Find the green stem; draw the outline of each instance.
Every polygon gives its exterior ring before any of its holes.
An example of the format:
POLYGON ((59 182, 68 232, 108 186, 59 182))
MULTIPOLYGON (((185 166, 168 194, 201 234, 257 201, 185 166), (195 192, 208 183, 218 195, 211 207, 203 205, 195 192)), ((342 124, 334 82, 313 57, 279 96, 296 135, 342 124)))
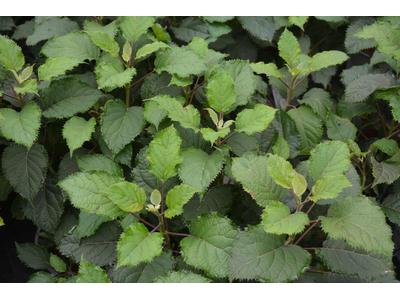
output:
POLYGON ((286 104, 285 108, 284 109, 285 112, 288 108, 291 102, 293 93, 295 87, 294 86, 295 78, 296 80, 297 76, 293 78, 292 77, 291 84, 291 85, 289 89, 289 93, 287 97, 286 104))
POLYGON ((170 250, 173 248, 171 248, 170 239, 168 233, 168 232, 165 227, 164 219, 163 215, 159 214, 157 214, 160 225, 159 229, 164 239, 165 247, 170 250))

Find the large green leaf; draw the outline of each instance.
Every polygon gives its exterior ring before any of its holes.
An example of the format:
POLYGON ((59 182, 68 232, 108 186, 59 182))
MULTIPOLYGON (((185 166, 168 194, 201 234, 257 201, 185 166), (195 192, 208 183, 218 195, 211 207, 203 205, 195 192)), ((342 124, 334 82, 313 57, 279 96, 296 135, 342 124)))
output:
POLYGON ((31 200, 38 193, 40 188, 43 184, 45 179, 47 168, 47 153, 43 146, 35 144, 29 149, 21 145, 11 145, 4 150, 2 160, 2 168, 7 179, 19 194, 26 199, 31 200))
POLYGON ((150 262, 153 258, 158 256, 161 254, 162 250, 163 237, 162 237, 161 233, 156 232, 150 233, 144 225, 140 223, 134 223, 122 234, 120 238, 117 246, 118 256, 118 267, 125 265, 129 265, 133 267, 137 265, 142 262, 150 262))
POLYGON ((206 214, 194 220, 189 229, 191 236, 183 238, 180 243, 182 254, 186 262, 190 265, 204 270, 211 276, 219 278, 228 276, 228 262, 234 240, 238 234, 238 230, 231 222, 228 218, 220 216, 216 214, 206 214))
POLYGON ((3 116, 0 119, 0 133, 8 139, 14 140, 17 144, 21 144, 27 146, 29 149, 37 138, 40 126, 41 112, 37 104, 33 102, 30 102, 24 106, 20 112, 14 110, 9 108, 4 108, 0 109, 0 114, 3 116))
POLYGON ((19 259, 27 266, 36 270, 41 269, 46 269, 51 267, 50 262, 50 253, 46 249, 41 246, 32 243, 20 244, 16 243, 16 248, 19 259))
POLYGON ((279 39, 278 44, 279 56, 284 59, 286 63, 290 66, 293 66, 299 59, 301 54, 300 47, 300 46, 296 38, 289 30, 285 29, 283 33, 281 35, 279 39))
POLYGON ((166 44, 162 42, 155 42, 151 44, 147 44, 142 47, 137 51, 136 56, 135 58, 138 59, 146 56, 159 50, 160 49, 170 49, 171 47, 166 44))
POLYGON ((224 158, 223 154, 219 151, 215 151, 210 155, 202 150, 194 148, 185 150, 182 154, 182 161, 179 168, 179 176, 182 181, 186 184, 198 190, 203 191, 207 188, 220 172, 222 168, 224 162, 224 158))
POLYGON ((313 186, 312 191, 313 196, 309 196, 311 200, 316 201, 320 199, 325 199, 336 198, 343 189, 347 187, 351 187, 352 185, 347 179, 344 175, 338 175, 334 176, 325 176, 321 179, 317 181, 315 185, 313 186))
POLYGON ((104 110, 101 116, 101 133, 107 145, 114 154, 119 153, 126 145, 134 140, 137 135, 139 135, 145 125, 145 121, 143 115, 143 108, 135 106, 127 108, 122 100, 116 99, 107 102, 104 108, 104 110))
POLYGON ((152 26, 155 21, 155 17, 147 16, 124 16, 120 18, 120 27, 123 35, 126 40, 130 42, 135 42, 143 35, 147 32, 148 28, 152 26))
POLYGON ((277 155, 268 155, 268 161, 267 165, 268 171, 270 175, 278 185, 288 189, 292 186, 292 181, 295 175, 295 172, 291 164, 283 158, 277 155))
POLYGON ((266 41, 271 42, 275 32, 275 25, 272 17, 264 16, 239 16, 238 19, 242 25, 244 29, 245 29, 254 36, 259 39, 266 41))
POLYGON ((154 283, 209 283, 212 281, 211 280, 202 276, 185 270, 180 270, 182 271, 172 271, 170 272, 166 275, 159 277, 152 281, 154 283))
POLYGON ((45 81, 51 81, 52 78, 57 77, 66 73, 66 71, 71 70, 83 61, 73 57, 64 57, 60 56, 60 57, 51 58, 46 60, 45 63, 38 68, 38 76, 40 80, 45 81))
POLYGON ((345 239, 350 246, 356 247, 360 247, 368 251, 378 252, 391 257, 394 245, 391 238, 392 234, 390 228, 386 223, 384 214, 378 206, 373 204, 368 198, 360 196, 361 197, 346 197, 336 200, 329 209, 326 217, 320 216, 319 218, 322 222, 322 229, 329 234, 332 239, 345 239))
POLYGON ((253 109, 246 109, 242 111, 237 115, 236 120, 236 131, 240 132, 244 132, 250 135, 254 134, 256 132, 261 132, 267 128, 270 123, 274 118, 276 110, 266 105, 260 104, 256 104, 253 109))
POLYGON ((357 129, 353 123, 347 119, 341 118, 337 116, 332 113, 329 113, 326 122, 327 130, 327 134, 330 139, 334 140, 338 140, 347 143, 349 139, 354 141, 356 137, 357 129))
POLYGON ((142 188, 135 184, 125 181, 123 182, 117 183, 110 186, 106 189, 102 190, 101 193, 108 197, 113 202, 121 209, 128 212, 136 212, 142 210, 146 202, 146 196, 145 192, 142 188))
POLYGON ((303 273, 309 265, 311 261, 311 255, 300 247, 295 245, 285 245, 287 237, 283 235, 280 236, 265 232, 262 226, 250 227, 245 231, 241 232, 238 236, 233 245, 231 257, 229 261, 229 276, 230 280, 237 279, 256 279, 269 282, 285 282, 293 280, 303 273))
POLYGON ((218 112, 223 113, 227 112, 236 101, 236 94, 235 89, 234 82, 231 76, 226 72, 221 72, 213 76, 207 87, 206 94, 210 105, 214 110, 218 112))
POLYGON ((118 44, 107 32, 95 31, 86 31, 86 32, 90 37, 93 43, 98 46, 103 50, 108 53, 113 57, 118 57, 120 48, 118 44))
POLYGON ((21 49, 14 41, 5 36, 1 35, 0 36, 0 61, 4 66, 5 68, 9 70, 13 70, 17 72, 22 69, 25 63, 25 59, 21 49))
POLYGON ((311 71, 317 71, 330 66, 340 64, 349 59, 349 58, 344 52, 333 50, 329 51, 326 51, 318 53, 312 57, 312 58, 309 64, 309 67, 311 71))
POLYGON ((179 215, 183 213, 183 205, 187 203, 193 196, 198 190, 195 189, 190 186, 183 184, 176 186, 168 192, 166 199, 166 203, 168 207, 169 208, 165 211, 165 215, 167 218, 171 218, 177 215, 179 215))
POLYGON ((400 163, 392 162, 382 162, 380 163, 373 158, 371 159, 373 168, 372 167, 373 173, 373 175, 375 179, 373 186, 383 183, 391 184, 400 177, 400 163))
POLYGON ((76 282, 79 283, 111 283, 104 271, 104 270, 94 264, 91 263, 82 258, 80 264, 76 282))
POLYGON ((120 165, 111 159, 104 155, 98 154, 92 155, 80 156, 76 158, 80 170, 88 172, 89 171, 104 171, 110 174, 113 174, 122 178, 123 176, 123 170, 120 165))
POLYGON ((74 116, 65 123, 63 130, 63 136, 66 140, 72 157, 73 151, 81 147, 82 147, 83 143, 90 140, 92 134, 95 130, 96 121, 93 117, 87 121, 83 118, 74 116))
POLYGON ((257 63, 251 63, 250 65, 253 71, 258 74, 265 74, 265 75, 279 78, 284 77, 279 71, 277 67, 274 63, 270 63, 266 64, 263 62, 259 62, 257 63))
POLYGON ((130 83, 133 77, 136 73, 136 68, 129 68, 123 71, 113 64, 108 62, 103 62, 96 66, 95 73, 97 77, 97 82, 100 89, 107 89, 107 91, 111 91, 115 89, 123 86, 130 83))
POLYGON ((97 215, 98 214, 91 214, 84 211, 81 211, 79 215, 79 222, 76 228, 77 233, 77 237, 80 239, 94 235, 96 231, 100 226, 102 224, 110 220, 106 217, 97 215))

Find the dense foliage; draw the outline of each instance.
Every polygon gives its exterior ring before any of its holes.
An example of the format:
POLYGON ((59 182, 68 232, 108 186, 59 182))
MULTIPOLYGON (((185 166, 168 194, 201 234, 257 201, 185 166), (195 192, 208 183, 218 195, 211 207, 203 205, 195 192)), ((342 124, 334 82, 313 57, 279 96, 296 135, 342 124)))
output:
MULTIPOLYGON (((13 218, 30 220, 39 228, 36 243, 16 243, 16 250, 22 262, 34 270, 30 282, 395 282, 400 244, 400 101, 399 84, 400 42, 399 17, 226 17, 0 17, 0 201, 12 201, 13 218)), ((0 219, 0 225, 7 226, 7 220, 0 219)))

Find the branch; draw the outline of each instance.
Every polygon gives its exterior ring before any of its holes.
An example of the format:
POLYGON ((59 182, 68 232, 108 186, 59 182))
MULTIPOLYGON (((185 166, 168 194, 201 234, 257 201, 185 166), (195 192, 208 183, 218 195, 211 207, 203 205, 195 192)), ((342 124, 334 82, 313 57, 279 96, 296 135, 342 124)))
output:
POLYGON ((303 234, 294 244, 295 245, 296 245, 309 233, 312 229, 313 228, 321 221, 319 219, 318 222, 316 222, 309 227, 303 234))
POLYGON ((193 89, 191 97, 188 105, 191 105, 194 95, 195 91, 197 88, 198 83, 200 78, 200 76, 198 76, 196 81, 194 89, 193 89))
POLYGON ((229 135, 223 140, 221 141, 220 145, 222 145, 224 143, 237 132, 235 131, 233 132, 229 135))
POLYGON ((140 79, 134 83, 130 85, 130 89, 131 88, 139 83, 149 76, 156 71, 154 70, 152 71, 140 79))
POLYGON ((149 226, 154 229, 155 228, 157 227, 155 226, 143 219, 139 216, 132 212, 131 213, 131 214, 145 224, 149 226))
POLYGON ((176 233, 167 231, 166 233, 169 235, 178 236, 189 237, 193 235, 181 233, 176 233))

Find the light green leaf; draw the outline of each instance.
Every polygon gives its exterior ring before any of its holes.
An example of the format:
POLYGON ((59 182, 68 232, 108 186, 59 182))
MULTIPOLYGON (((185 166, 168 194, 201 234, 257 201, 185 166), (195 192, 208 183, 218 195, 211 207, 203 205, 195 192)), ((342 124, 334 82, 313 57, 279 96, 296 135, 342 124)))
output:
POLYGON ((311 156, 308 162, 308 167, 313 178, 316 181, 326 176, 331 176, 342 175, 346 171, 348 166, 350 162, 350 153, 348 148, 346 144, 342 142, 338 141, 328 141, 330 142, 325 142, 318 145, 311 151, 311 156))
POLYGON ((89 36, 94 44, 98 46, 104 51, 109 53, 113 57, 118 57, 120 48, 118 44, 114 39, 114 38, 110 36, 107 32, 93 31, 86 31, 86 32, 89 36))
POLYGON ((219 138, 223 138, 229 134, 230 130, 228 127, 218 131, 216 131, 210 128, 203 128, 200 130, 203 136, 204 140, 211 142, 211 144, 215 144, 213 143, 219 138))
POLYGON ((267 162, 268 171, 270 175, 274 180, 277 184, 285 188, 289 189, 291 186, 292 181, 295 175, 295 172, 291 164, 283 158, 277 155, 269 155, 268 158, 268 164, 267 162))
POLYGON ((400 225, 400 194, 398 193, 396 194, 392 194, 385 198, 381 205, 382 211, 386 214, 390 221, 398 225, 400 225))
POLYGON ((272 148, 275 154, 279 155, 281 157, 286 160, 289 158, 290 154, 290 149, 288 143, 280 136, 278 136, 278 138, 276 142, 272 148))
POLYGON ((200 130, 198 128, 200 123, 200 115, 197 109, 193 105, 189 105, 184 108, 181 103, 177 100, 169 96, 160 96, 162 95, 149 99, 157 102, 160 108, 167 111, 169 118, 180 123, 181 126, 185 128, 190 128, 197 132, 200 130))
POLYGON ((171 190, 167 193, 166 201, 168 208, 165 212, 165 216, 168 218, 172 218, 173 217, 179 215, 183 213, 183 205, 185 205, 193 196, 198 190, 195 189, 190 186, 183 184, 176 186, 171 190))
POLYGON ((146 202, 146 196, 145 192, 142 188, 135 184, 126 181, 122 182, 111 185, 107 188, 100 192, 107 197, 124 211, 129 212, 137 212, 143 209, 146 202))
POLYGON ((164 276, 158 277, 151 282, 155 283, 209 283, 212 281, 211 280, 200 275, 185 270, 182 270, 178 271, 172 271, 165 275, 164 276))
POLYGON ((316 182, 312 189, 313 196, 309 196, 311 200, 316 202, 320 199, 325 199, 336 198, 343 189, 347 187, 351 187, 352 185, 347 179, 344 175, 338 175, 336 176, 326 176, 316 182))
POLYGON ((253 71, 258 74, 266 74, 264 75, 280 78, 285 76, 281 74, 277 67, 274 63, 270 63, 266 64, 263 62, 260 62, 256 63, 251 63, 250 65, 253 71))
POLYGON ((113 154, 117 154, 128 144, 134 140, 136 136, 140 134, 145 125, 145 121, 143 115, 143 108, 137 106, 126 108, 126 107, 122 100, 116 99, 107 102, 101 116, 101 130, 102 136, 113 154))
POLYGON ((151 27, 152 29, 154 34, 159 41, 166 42, 170 42, 171 40, 171 38, 169 34, 160 24, 156 23, 151 27))
POLYGON ((123 178, 123 170, 120 165, 108 157, 104 155, 98 154, 91 155, 79 156, 76 159, 80 170, 87 172, 92 171, 104 171, 110 174, 118 176, 123 178))
POLYGON ((59 257, 58 256, 51 253, 50 256, 50 263, 53 268, 58 272, 62 272, 61 273, 66 271, 66 265, 64 261, 59 257))
POLYGON ((21 49, 14 41, 7 37, 2 35, 0 35, 0 61, 4 66, 5 68, 9 70, 13 70, 17 72, 22 69, 25 63, 25 59, 21 49))
POLYGON ((210 105, 214 110, 218 112, 223 113, 227 112, 236 101, 236 94, 235 89, 234 82, 231 76, 226 72, 221 72, 213 76, 210 80, 206 90, 206 94, 210 105))
POLYGON ((276 110, 270 107, 262 104, 256 104, 253 109, 245 109, 238 114, 236 118, 236 132, 244 132, 250 135, 254 134, 256 132, 260 132, 266 129, 270 123, 274 119, 276 110))
POLYGON ((150 163, 148 167, 150 173, 154 175, 158 180, 162 182, 166 182, 169 178, 174 176, 178 173, 176 169, 176 165, 180 163, 182 160, 180 149, 182 141, 176 129, 172 125, 157 134, 149 146, 149 150, 147 154, 147 159, 150 163))
POLYGON ((67 140, 67 144, 70 150, 70 154, 72 158, 73 151, 81 147, 82 147, 83 143, 90 140, 92 134, 95 130, 96 121, 93 117, 87 121, 83 118, 74 116, 65 123, 62 133, 64 138, 67 140))
POLYGON ((295 25, 302 29, 304 32, 304 25, 308 20, 309 17, 307 16, 289 16, 288 18, 291 24, 295 25))
POLYGON ((272 17, 266 16, 239 16, 237 18, 245 29, 251 34, 257 38, 263 41, 271 42, 275 32, 275 25, 272 17))
POLYGON ((37 80, 35 79, 30 79, 26 81, 25 81, 22 87, 15 87, 14 90, 19 94, 23 95, 26 93, 30 93, 37 94, 37 80))
POLYGON ((293 67, 298 60, 299 60, 301 54, 300 47, 300 46, 296 38, 290 31, 285 28, 279 39, 278 44, 279 56, 284 59, 289 66, 293 67))
POLYGON ((296 172, 295 171, 295 175, 293 179, 292 180, 292 186, 293 190, 298 197, 299 197, 306 191, 307 187, 307 180, 300 174, 296 172))
POLYGON ((98 266, 87 261, 83 258, 82 257, 80 264, 77 279, 77 283, 111 283, 103 269, 98 266))
POLYGON ((193 81, 190 76, 185 78, 179 77, 178 75, 174 74, 172 77, 170 84, 171 85, 175 85, 181 87, 185 87, 190 85, 193 84, 193 81))
POLYGON ((168 45, 162 42, 153 42, 155 43, 145 45, 137 51, 136 56, 135 58, 138 59, 146 56, 161 49, 166 50, 164 49, 168 49, 172 48, 168 45))
POLYGON ((229 261, 229 276, 230 280, 237 279, 256 279, 268 282, 285 282, 293 280, 303 273, 309 265, 311 261, 311 255, 300 247, 296 245, 285 245, 287 238, 285 235, 277 235, 265 232, 262 226, 250 227, 239 234, 234 243, 231 257, 229 261))
POLYGON ((95 67, 96 80, 98 84, 100 89, 107 89, 107 91, 111 91, 115 89, 123 86, 131 82, 132 78, 136 73, 136 68, 129 68, 123 71, 121 71, 118 67, 111 63, 103 62, 95 67))
POLYGON ((87 32, 106 32, 110 37, 114 38, 117 32, 118 28, 118 21, 116 20, 110 23, 105 26, 103 26, 100 24, 94 21, 88 21, 84 22, 84 30, 87 32))
POLYGON ((330 66, 340 64, 349 59, 349 58, 344 52, 333 50, 329 51, 326 51, 318 53, 312 57, 312 58, 309 64, 309 67, 311 71, 317 71, 330 66))
POLYGON ((147 16, 124 16, 120 18, 120 27, 123 35, 126 40, 130 42, 135 42, 143 35, 147 32, 148 28, 152 26, 155 22, 155 17, 147 16))
POLYGON ((390 227, 386 224, 385 216, 379 207, 371 202, 368 198, 360 196, 361 197, 346 197, 336 200, 331 206, 328 211, 327 217, 321 216, 319 218, 322 222, 322 229, 329 234, 332 239, 345 239, 350 246, 356 247, 360 247, 368 251, 372 251, 381 253, 391 257, 394 245, 391 237, 392 235, 390 227), (370 220, 374 220, 373 224, 370 220))
POLYGON ((195 219, 191 224, 189 228, 191 236, 181 240, 180 245, 182 253, 186 263, 194 267, 202 269, 211 276, 219 278, 228 276, 228 262, 234 240, 238 234, 239 231, 228 218, 209 213, 195 219))
POLYGON ((202 38, 198 37, 194 37, 190 43, 189 42, 188 47, 192 49, 199 57, 205 57, 209 49, 208 50, 208 45, 206 41, 202 38))
POLYGON ((328 137, 333 140, 338 140, 347 143, 349 139, 350 140, 355 140, 357 131, 357 129, 354 124, 350 121, 339 117, 330 112, 328 115, 327 122, 326 120, 327 133, 328 137))
POLYGON ((309 222, 308 216, 302 212, 297 212, 293 214, 290 214, 290 209, 284 204, 280 202, 275 202, 277 203, 272 203, 265 208, 262 215, 262 224, 266 232, 280 235, 283 234, 287 234, 291 235, 300 233, 309 222))
POLYGON ((224 158, 223 154, 219 151, 215 151, 210 155, 200 149, 192 148, 185 150, 182 154, 182 161, 179 168, 179 176, 182 182, 198 190, 203 191, 207 188, 220 172, 222 168, 224 162, 224 158))
POLYGON ((41 65, 38 70, 39 79, 43 81, 51 81, 52 78, 57 77, 66 73, 66 71, 71 70, 79 64, 83 62, 81 61, 83 60, 72 57, 57 57, 46 60, 45 64, 41 65))
POLYGON ((158 73, 165 71, 171 74, 175 74, 181 77, 186 77, 192 74, 199 75, 206 70, 206 66, 203 59, 200 58, 192 49, 183 47, 174 47, 176 48, 166 50, 166 51, 158 54, 156 59, 154 63, 158 73))
POLYGON ((18 112, 10 108, 6 108, 0 109, 0 113, 2 114, 3 118, 0 119, 0 131, 5 138, 13 140, 18 144, 22 144, 29 148, 31 147, 34 142, 37 138, 40 126, 41 112, 37 104, 33 102, 27 103, 20 112, 18 112))
POLYGON ((243 187, 259 205, 264 207, 272 202, 281 201, 287 196, 287 190, 275 183, 268 171, 268 158, 264 156, 257 156, 250 154, 246 154, 241 157, 235 158, 234 157, 232 165, 232 172, 235 179, 242 183, 243 187))
POLYGON ((134 267, 142 262, 149 262, 161 254, 162 250, 163 238, 161 233, 156 232, 150 233, 145 226, 141 223, 134 223, 122 234, 119 240, 117 245, 118 257, 118 267, 125 265, 128 265, 134 267))

